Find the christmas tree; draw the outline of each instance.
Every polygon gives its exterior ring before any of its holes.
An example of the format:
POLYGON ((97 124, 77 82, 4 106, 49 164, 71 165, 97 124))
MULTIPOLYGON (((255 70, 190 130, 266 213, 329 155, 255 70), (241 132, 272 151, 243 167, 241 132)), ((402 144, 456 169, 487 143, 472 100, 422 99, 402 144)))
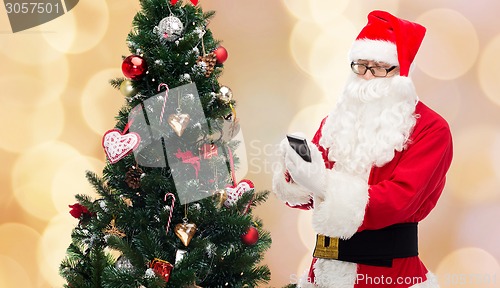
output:
POLYGON ((89 171, 86 176, 99 196, 76 195, 77 203, 70 205, 70 214, 79 220, 72 233, 72 242, 67 250, 67 256, 61 263, 60 272, 67 282, 66 287, 110 287, 255 287, 270 280, 270 272, 267 266, 258 264, 271 243, 270 234, 263 229, 261 220, 252 215, 253 208, 267 200, 269 191, 256 192, 251 181, 235 179, 235 170, 239 162, 234 152, 238 145, 234 138, 239 128, 232 91, 218 82, 228 53, 207 27, 215 12, 203 12, 196 0, 184 3, 173 0, 141 0, 141 9, 133 19, 133 28, 126 41, 132 55, 123 56, 122 69, 124 76, 112 79, 111 84, 122 92, 126 100, 123 108, 118 112, 116 126, 103 135, 102 144, 108 160, 101 176, 89 171))

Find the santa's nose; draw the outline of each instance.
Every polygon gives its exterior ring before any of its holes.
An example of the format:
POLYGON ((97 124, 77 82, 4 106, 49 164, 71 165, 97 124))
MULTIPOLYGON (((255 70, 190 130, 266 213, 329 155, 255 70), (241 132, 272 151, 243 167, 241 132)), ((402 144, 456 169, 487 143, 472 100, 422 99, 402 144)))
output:
POLYGON ((357 75, 366 80, 370 80, 376 77, 371 73, 370 69, 369 71, 368 69, 364 75, 357 75))

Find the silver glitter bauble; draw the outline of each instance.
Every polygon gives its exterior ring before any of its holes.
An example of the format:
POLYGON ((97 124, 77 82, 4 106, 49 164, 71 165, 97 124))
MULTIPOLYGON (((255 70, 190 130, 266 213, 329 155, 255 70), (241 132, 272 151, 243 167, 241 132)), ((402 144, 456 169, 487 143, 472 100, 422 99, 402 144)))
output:
POLYGON ((153 32, 159 35, 164 40, 169 42, 173 42, 182 36, 182 31, 183 33, 184 26, 180 19, 174 16, 169 16, 162 19, 157 26, 154 27, 153 32))
POLYGON ((232 100, 233 96, 232 90, 229 87, 225 86, 221 86, 219 90, 219 98, 225 102, 228 102, 232 100))
POLYGON ((115 268, 122 270, 129 271, 133 270, 133 266, 129 260, 130 259, 128 259, 122 255, 122 256, 119 257, 115 263, 115 268))

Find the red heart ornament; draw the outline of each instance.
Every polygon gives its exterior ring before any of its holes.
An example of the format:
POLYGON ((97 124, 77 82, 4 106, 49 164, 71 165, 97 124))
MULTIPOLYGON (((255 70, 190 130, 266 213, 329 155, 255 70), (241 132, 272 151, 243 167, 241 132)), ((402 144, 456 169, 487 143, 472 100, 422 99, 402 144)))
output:
POLYGON ((112 164, 117 162, 126 156, 133 151, 138 147, 140 142, 140 137, 138 133, 132 132, 124 134, 118 129, 112 129, 105 133, 102 139, 102 145, 105 151, 107 157, 112 164))
POLYGON ((243 179, 236 186, 228 187, 224 188, 226 189, 227 198, 224 204, 227 207, 233 206, 241 197, 244 193, 250 191, 254 189, 254 185, 251 180, 243 179))

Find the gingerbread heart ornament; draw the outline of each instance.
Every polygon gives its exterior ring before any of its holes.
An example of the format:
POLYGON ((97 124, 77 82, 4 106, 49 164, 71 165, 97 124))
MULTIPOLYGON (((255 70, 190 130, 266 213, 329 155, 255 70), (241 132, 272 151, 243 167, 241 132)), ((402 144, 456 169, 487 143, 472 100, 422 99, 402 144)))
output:
POLYGON ((227 207, 233 206, 241 197, 244 193, 250 191, 254 189, 254 185, 252 181, 244 179, 245 180, 241 180, 236 186, 228 187, 226 187, 227 198, 224 204, 227 207))
POLYGON ((180 137, 181 137, 188 125, 190 120, 190 116, 188 114, 184 114, 176 113, 178 114, 173 114, 169 115, 168 120, 169 125, 170 125, 176 134, 180 137))
POLYGON ((186 223, 177 224, 174 229, 174 232, 185 246, 188 246, 190 242, 197 230, 197 226, 193 223, 189 223, 185 222, 186 223))
POLYGON ((126 156, 133 151, 139 146, 140 142, 140 135, 134 132, 124 134, 118 129, 107 130, 102 139, 102 145, 105 151, 107 157, 109 161, 113 164, 117 162, 126 156))

